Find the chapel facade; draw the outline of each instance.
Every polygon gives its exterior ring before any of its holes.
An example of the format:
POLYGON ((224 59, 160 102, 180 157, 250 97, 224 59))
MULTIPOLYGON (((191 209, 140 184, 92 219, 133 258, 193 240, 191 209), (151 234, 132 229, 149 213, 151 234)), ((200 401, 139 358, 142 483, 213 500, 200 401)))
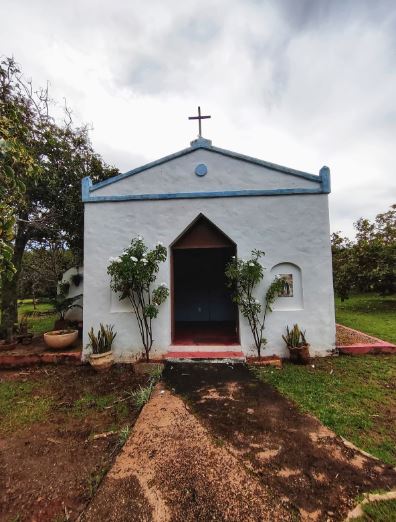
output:
POLYGON ((261 261, 266 270, 263 283, 256 293, 262 299, 266 288, 276 276, 284 279, 284 287, 267 319, 265 333, 267 344, 263 354, 289 356, 282 336, 286 327, 297 323, 305 331, 313 355, 328 355, 335 347, 335 326, 328 202, 330 190, 330 173, 328 167, 322 167, 317 175, 299 171, 216 147, 208 140, 201 137, 191 142, 190 147, 125 173, 93 185, 89 178, 83 178, 82 195, 85 211, 84 252, 84 346, 88 343, 87 331, 93 326, 96 330, 100 323, 114 324, 117 335, 114 346, 115 359, 120 361, 134 359, 142 353, 142 341, 129 305, 111 291, 107 269, 109 258, 118 256, 129 245, 132 238, 140 235, 151 249, 160 240, 168 249, 167 261, 161 264, 158 281, 169 285, 170 297, 161 307, 159 314, 153 323, 153 356, 158 356, 187 345, 190 349, 239 350, 248 355, 254 354, 254 344, 249 326, 232 301, 225 279, 224 268, 233 255, 247 259, 254 248, 266 253, 261 261))

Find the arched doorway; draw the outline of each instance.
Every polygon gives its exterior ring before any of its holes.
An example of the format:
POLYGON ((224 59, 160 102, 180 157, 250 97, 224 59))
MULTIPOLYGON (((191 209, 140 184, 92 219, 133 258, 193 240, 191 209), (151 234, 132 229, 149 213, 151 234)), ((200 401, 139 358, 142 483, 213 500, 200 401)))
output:
POLYGON ((172 343, 180 345, 226 345, 239 344, 238 319, 238 311, 236 305, 232 302, 230 290, 226 287, 225 268, 232 256, 236 254, 236 244, 201 213, 196 219, 171 246, 172 265, 172 343))

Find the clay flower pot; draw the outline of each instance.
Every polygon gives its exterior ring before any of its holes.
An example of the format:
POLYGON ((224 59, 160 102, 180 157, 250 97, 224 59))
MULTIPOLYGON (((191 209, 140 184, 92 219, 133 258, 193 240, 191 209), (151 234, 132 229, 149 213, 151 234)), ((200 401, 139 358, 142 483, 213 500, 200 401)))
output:
POLYGON ((47 346, 53 349, 60 350, 68 347, 74 342, 75 342, 78 336, 78 330, 55 330, 50 332, 44 333, 44 341, 47 346))
POLYGON ((300 364, 305 365, 309 364, 310 361, 309 344, 307 344, 300 347, 288 347, 290 352, 290 361, 296 364, 300 364))
POLYGON ((89 361, 91 365, 96 371, 101 372, 106 371, 110 369, 114 362, 113 354, 111 350, 110 351, 98 354, 91 354, 89 361))

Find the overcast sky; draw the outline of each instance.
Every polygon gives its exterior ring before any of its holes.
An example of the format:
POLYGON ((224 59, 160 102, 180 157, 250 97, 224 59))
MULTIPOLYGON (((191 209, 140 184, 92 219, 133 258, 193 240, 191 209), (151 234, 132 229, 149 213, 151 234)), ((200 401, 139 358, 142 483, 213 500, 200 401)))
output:
POLYGON ((212 115, 212 119, 203 122, 203 134, 215 145, 316 174, 323 165, 329 166, 332 174, 332 193, 330 197, 331 228, 352 236, 352 222, 362 216, 372 218, 396 201, 396 0, 198 0, 112 0, 0 0, 0 54, 14 57, 20 64, 24 73, 38 84, 50 83, 51 95, 61 103, 65 96, 77 122, 89 122, 93 128, 91 136, 95 149, 109 163, 124 171, 186 147, 197 134, 196 122, 187 121, 200 104, 204 113, 212 115))

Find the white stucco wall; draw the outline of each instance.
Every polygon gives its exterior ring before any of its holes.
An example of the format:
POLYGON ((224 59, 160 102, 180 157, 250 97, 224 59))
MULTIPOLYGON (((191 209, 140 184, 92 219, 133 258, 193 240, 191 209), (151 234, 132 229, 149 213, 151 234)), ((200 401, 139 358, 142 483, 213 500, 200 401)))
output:
POLYGON ((281 179, 282 188, 317 188, 317 184, 311 181, 294 176, 277 172, 264 167, 222 155, 211 150, 199 149, 170 162, 156 166, 150 169, 123 179, 116 183, 100 188, 93 193, 97 196, 127 194, 145 194, 181 192, 222 191, 228 190, 259 189, 265 190, 278 188, 281 179), (203 163, 208 167, 208 173, 202 177, 197 176, 194 172, 196 166, 203 163))
MULTIPOLYGON (((271 278, 271 269, 280 263, 291 263, 300 268, 303 298, 299 307, 281 305, 268 317, 265 336, 269 342, 264 353, 288 356, 287 351, 281 338, 286 326, 297 323, 304 329, 314 354, 324 355, 335 346, 335 329, 328 206, 327 194, 301 195, 200 199, 85 203, 84 302, 84 346, 88 343, 87 332, 91 326, 97 328, 100 322, 114 324, 117 335, 114 348, 116 358, 120 359, 140 354, 143 349, 133 314, 122 309, 112 297, 106 270, 109 257, 119 255, 133 237, 140 234, 151 248, 159 240, 168 247, 201 212, 237 244, 238 256, 246 258, 254 248, 266 251, 263 261, 266 271, 264 282, 257 294, 262 296, 271 278)), ((94 192, 94 195, 207 190, 253 188, 289 188, 291 183, 296 187, 318 187, 315 183, 258 167, 199 150, 186 156, 162 165, 158 177, 151 171, 142 173, 94 192), (194 168, 199 161, 208 164, 208 174, 201 179, 194 175, 194 168), (169 181, 174 176, 183 181, 169 181), (132 187, 139 176, 139 186, 132 187), (260 170, 261 180, 258 186, 257 178, 260 170)), ((154 336, 153 355, 167 351, 171 341, 171 303, 170 298, 161 308, 158 318, 154 322, 154 336)), ((253 342, 248 323, 240 317, 241 346, 246 353, 251 353, 253 342)), ((170 284, 169 250, 168 261, 162 264, 157 281, 170 284)))
MULTIPOLYGON (((66 297, 74 297, 84 293, 84 281, 83 279, 77 287, 71 280, 72 276, 78 273, 83 275, 84 271, 83 267, 75 268, 77 267, 72 267, 63 274, 61 282, 64 283, 69 283, 69 290, 66 297)), ((65 313, 65 318, 72 321, 81 321, 83 318, 83 312, 82 308, 74 307, 65 313)), ((74 302, 77 305, 83 306, 83 297, 81 297, 74 302)))

